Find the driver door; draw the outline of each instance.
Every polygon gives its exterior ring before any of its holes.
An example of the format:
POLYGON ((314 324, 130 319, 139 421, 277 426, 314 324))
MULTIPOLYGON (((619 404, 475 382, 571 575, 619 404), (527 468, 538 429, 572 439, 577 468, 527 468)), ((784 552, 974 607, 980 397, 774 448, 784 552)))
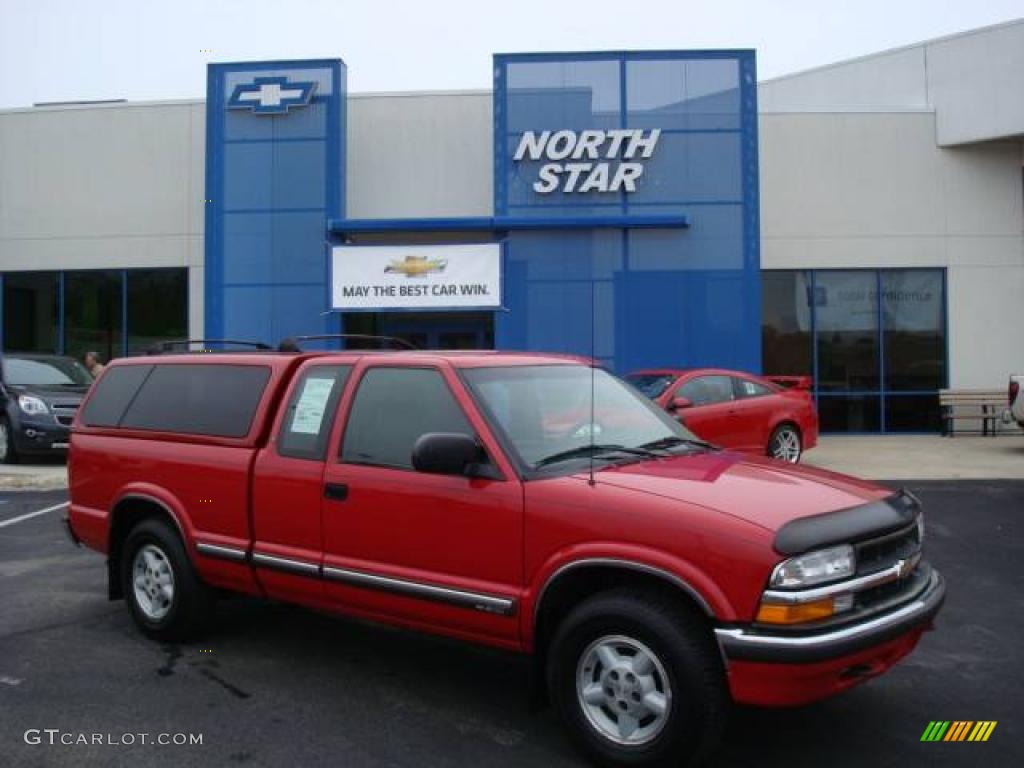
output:
POLYGON ((522 583, 523 499, 521 486, 488 434, 489 430, 472 407, 451 368, 430 366, 413 367, 374 360, 364 363, 348 403, 343 403, 344 419, 334 439, 334 457, 325 468, 322 516, 324 582, 327 599, 364 615, 451 634, 468 635, 510 646, 518 644, 518 625, 515 615, 522 583), (501 479, 429 474, 414 470, 411 461, 413 446, 420 436, 433 431, 477 435, 501 479))

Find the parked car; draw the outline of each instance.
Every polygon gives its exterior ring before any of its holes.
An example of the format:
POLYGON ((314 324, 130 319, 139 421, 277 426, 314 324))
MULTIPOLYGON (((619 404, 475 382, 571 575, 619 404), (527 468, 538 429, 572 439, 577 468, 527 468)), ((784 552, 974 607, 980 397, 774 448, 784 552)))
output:
POLYGON ((1011 375, 1008 390, 1008 402, 1010 414, 1013 419, 1020 426, 1024 429, 1024 390, 1024 375, 1011 375))
POLYGON ((535 691, 549 694, 569 732, 590 757, 608 766, 688 765, 704 759, 720 736, 730 702, 772 706, 801 704, 837 693, 887 670, 915 647, 943 603, 945 587, 938 573, 922 558, 922 511, 914 496, 841 475, 714 449, 621 380, 585 361, 552 355, 475 352, 351 352, 179 355, 115 360, 93 387, 75 421, 71 442, 69 534, 106 555, 109 596, 125 600, 141 631, 163 642, 200 633, 219 589, 251 594, 404 626, 532 655, 535 691))
POLYGON ((67 449, 72 421, 82 399, 94 380, 79 362, 69 357, 41 354, 4 354, 0 360, 0 463, 15 463, 21 456, 62 454, 67 449))
POLYGON ((724 369, 701 368, 641 370, 623 377, 641 392, 684 423, 687 428, 704 440, 726 448, 767 456, 793 463, 799 462, 803 452, 817 445, 818 419, 807 377, 781 377, 779 382, 744 372, 724 369))

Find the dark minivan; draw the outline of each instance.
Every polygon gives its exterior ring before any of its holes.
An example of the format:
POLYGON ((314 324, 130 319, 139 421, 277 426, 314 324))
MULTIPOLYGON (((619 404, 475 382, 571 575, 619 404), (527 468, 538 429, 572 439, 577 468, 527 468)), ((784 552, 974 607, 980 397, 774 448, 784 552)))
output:
POLYGON ((82 364, 70 357, 42 354, 4 354, 0 361, 0 463, 14 463, 22 455, 49 455, 63 453, 68 448, 71 425, 80 403, 94 380, 82 364))

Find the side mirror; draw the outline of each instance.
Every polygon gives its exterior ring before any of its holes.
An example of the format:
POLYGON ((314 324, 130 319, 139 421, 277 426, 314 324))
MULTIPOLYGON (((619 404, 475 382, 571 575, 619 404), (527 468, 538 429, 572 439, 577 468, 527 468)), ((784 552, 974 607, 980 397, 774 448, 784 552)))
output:
POLYGON ((675 411, 685 409, 691 407, 693 404, 689 398, 683 397, 675 397, 671 402, 669 406, 669 410, 675 411))
POLYGON ((486 460, 486 456, 482 448, 472 436, 460 433, 425 433, 417 439, 412 452, 412 463, 415 470, 426 473, 469 476, 477 474, 473 471, 477 465, 486 460))

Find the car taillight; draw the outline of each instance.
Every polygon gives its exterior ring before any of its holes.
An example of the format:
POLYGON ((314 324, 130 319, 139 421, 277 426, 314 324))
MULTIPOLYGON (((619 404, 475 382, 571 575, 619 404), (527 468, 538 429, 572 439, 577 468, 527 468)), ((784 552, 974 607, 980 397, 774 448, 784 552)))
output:
POLYGON ((1009 385, 1008 394, 1008 402, 1011 407, 1014 403, 1019 393, 1020 386, 1019 382, 1015 381, 1011 381, 1009 385))

